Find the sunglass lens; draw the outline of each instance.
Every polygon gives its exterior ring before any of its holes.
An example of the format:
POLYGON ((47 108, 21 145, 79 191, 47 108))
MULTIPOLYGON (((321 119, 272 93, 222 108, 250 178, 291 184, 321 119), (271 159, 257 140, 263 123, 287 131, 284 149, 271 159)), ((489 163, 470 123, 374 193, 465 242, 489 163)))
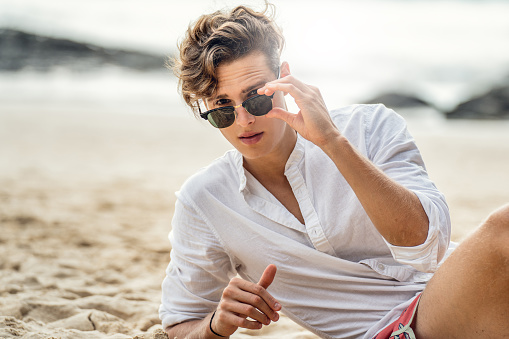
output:
POLYGON ((251 115, 257 116, 261 116, 267 114, 272 108, 272 96, 260 95, 247 100, 243 105, 244 107, 251 115))
POLYGON ((208 120, 214 127, 219 128, 224 128, 230 126, 234 123, 235 119, 235 115, 234 110, 233 108, 229 109, 222 109, 216 110, 207 115, 208 120))

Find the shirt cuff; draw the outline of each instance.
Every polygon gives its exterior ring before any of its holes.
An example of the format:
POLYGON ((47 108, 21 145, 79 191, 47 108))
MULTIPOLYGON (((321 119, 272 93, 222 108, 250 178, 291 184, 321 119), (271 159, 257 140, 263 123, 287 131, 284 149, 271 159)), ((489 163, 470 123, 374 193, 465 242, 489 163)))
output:
POLYGON ((422 272, 434 273, 438 268, 440 260, 444 257, 448 247, 450 238, 450 223, 447 213, 443 212, 441 208, 436 206, 427 196, 419 192, 415 192, 421 203, 428 217, 429 222, 428 235, 424 243, 417 246, 408 247, 391 245, 384 237, 384 240, 388 246, 395 260, 402 264, 409 265, 422 272))

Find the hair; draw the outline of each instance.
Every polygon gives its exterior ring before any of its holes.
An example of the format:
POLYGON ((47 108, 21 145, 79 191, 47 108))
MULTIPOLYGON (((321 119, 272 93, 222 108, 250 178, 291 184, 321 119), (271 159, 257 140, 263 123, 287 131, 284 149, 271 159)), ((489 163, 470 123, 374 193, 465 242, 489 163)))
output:
POLYGON ((239 6, 229 11, 223 10, 201 16, 194 24, 190 25, 183 40, 178 46, 180 54, 171 67, 179 80, 178 88, 185 101, 196 115, 198 108, 199 100, 212 96, 217 87, 217 67, 234 61, 254 51, 260 51, 266 55, 269 67, 277 74, 282 50, 284 46, 284 38, 280 29, 274 22, 275 9, 273 5, 265 1, 265 8, 261 13, 244 6, 239 6))

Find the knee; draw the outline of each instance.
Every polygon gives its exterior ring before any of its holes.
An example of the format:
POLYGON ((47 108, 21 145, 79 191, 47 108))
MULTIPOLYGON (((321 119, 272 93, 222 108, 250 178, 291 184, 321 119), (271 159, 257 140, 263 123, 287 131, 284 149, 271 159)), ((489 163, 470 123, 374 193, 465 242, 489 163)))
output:
POLYGON ((506 245, 509 243, 509 203, 497 209, 491 213, 482 226, 482 230, 489 241, 493 249, 500 249, 503 256, 509 259, 509 246, 506 245))
POLYGON ((497 231, 502 234, 509 233, 509 203, 496 210, 490 214, 485 223, 487 225, 495 231, 497 231))

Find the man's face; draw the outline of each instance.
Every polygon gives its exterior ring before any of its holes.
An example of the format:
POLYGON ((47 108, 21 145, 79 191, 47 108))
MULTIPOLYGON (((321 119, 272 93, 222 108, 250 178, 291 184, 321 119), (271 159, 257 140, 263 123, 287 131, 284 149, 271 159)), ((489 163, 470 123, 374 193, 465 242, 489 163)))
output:
MULTIPOLYGON (((287 150, 289 142, 294 142, 295 133, 284 121, 264 116, 252 116, 242 106, 236 109, 236 119, 232 126, 220 129, 225 138, 243 155, 246 160, 253 160, 280 156, 282 149, 287 150)), ((269 68, 267 58, 262 52, 253 52, 228 64, 220 65, 217 70, 218 83, 217 90, 212 97, 206 100, 207 108, 211 109, 223 106, 237 106, 249 98, 257 95, 257 89, 261 87, 266 83, 276 79, 274 72, 269 68)), ((276 92, 273 99, 273 107, 285 108, 283 93, 276 92)))

